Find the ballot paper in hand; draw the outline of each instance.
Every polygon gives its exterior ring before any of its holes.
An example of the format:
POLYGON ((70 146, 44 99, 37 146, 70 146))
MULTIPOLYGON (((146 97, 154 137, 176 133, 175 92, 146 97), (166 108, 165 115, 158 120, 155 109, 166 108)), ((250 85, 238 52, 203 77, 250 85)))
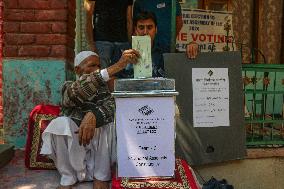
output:
POLYGON ((132 36, 132 48, 137 50, 140 54, 140 57, 137 64, 135 65, 134 66, 134 78, 147 78, 152 77, 152 67, 151 48, 151 40, 150 36, 132 36))

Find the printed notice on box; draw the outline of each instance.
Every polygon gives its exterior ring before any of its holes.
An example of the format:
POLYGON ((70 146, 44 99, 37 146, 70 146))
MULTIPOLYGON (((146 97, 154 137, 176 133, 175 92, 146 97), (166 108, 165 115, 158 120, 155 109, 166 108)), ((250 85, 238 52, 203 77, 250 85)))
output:
POLYGON ((117 142, 118 177, 135 177, 139 178, 148 177, 170 177, 174 175, 175 160, 174 147, 174 114, 175 112, 174 97, 148 97, 146 98, 116 98, 116 120, 117 142))
POLYGON ((193 98, 193 121, 194 127, 209 127, 226 126, 230 126, 229 113, 229 85, 228 68, 192 68, 192 76, 193 98))

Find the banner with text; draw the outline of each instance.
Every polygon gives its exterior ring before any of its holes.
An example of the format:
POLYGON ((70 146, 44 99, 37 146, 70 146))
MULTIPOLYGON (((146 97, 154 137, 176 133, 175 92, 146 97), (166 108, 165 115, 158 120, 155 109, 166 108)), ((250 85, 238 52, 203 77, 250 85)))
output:
POLYGON ((230 51, 234 50, 233 36, 232 19, 232 13, 226 12, 214 11, 200 10, 182 9, 183 26, 177 38, 176 49, 180 51, 185 51, 186 45, 190 42, 196 42, 199 46, 199 50, 202 52, 207 52, 222 51, 226 50, 230 51))

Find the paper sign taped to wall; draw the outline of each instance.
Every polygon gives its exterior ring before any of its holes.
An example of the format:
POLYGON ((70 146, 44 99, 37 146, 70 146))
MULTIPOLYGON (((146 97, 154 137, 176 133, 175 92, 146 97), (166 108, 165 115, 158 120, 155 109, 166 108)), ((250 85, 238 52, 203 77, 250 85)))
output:
POLYGON ((193 99, 193 119, 194 127, 207 127, 228 126, 230 125, 229 114, 229 85, 228 68, 192 68, 192 77, 193 99))

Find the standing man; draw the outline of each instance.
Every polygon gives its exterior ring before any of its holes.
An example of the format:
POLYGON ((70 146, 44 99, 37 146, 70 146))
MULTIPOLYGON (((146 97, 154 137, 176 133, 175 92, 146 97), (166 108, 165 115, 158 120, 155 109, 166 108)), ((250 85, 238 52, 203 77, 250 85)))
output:
POLYGON ((91 50, 97 52, 101 59, 101 65, 103 69, 113 64, 118 61, 121 56, 121 52, 125 50, 130 48, 129 42, 131 38, 132 32, 132 12, 133 0, 84 0, 84 6, 87 12, 86 29, 86 34, 88 43, 91 50))
MULTIPOLYGON (((140 13, 145 11, 154 13, 156 17, 157 21, 157 35, 155 39, 155 45, 159 46, 163 52, 164 53, 170 52, 171 46, 171 26, 172 4, 172 0, 136 0, 134 4, 134 8, 133 15, 135 17, 140 13)), ((179 0, 175 0, 176 4, 176 35, 179 35, 178 34, 181 29, 183 24, 182 20, 181 7, 178 1, 179 0)))
MULTIPOLYGON (((134 23, 134 35, 140 36, 149 35, 151 39, 151 46, 152 46, 151 50, 153 71, 152 76, 155 77, 165 77, 164 65, 163 52, 162 48, 155 43, 156 39, 159 37, 157 23, 159 22, 156 18, 155 14, 151 12, 147 11, 143 11, 139 13, 134 17, 133 25, 134 23)), ((189 43, 186 49, 186 53, 187 57, 191 59, 196 57, 198 53, 198 45, 195 43, 189 43)), ((130 76, 131 78, 131 73, 130 76)))

